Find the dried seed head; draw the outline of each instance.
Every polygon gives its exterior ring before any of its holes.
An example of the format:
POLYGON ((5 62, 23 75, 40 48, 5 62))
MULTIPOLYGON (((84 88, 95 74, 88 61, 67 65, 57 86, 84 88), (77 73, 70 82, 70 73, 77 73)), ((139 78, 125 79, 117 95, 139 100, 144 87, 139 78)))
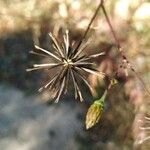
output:
POLYGON ((85 42, 78 47, 75 47, 75 45, 70 44, 70 42, 68 34, 68 29, 63 37, 64 41, 63 42, 59 42, 50 32, 49 36, 50 36, 53 43, 54 52, 53 53, 38 46, 35 46, 36 50, 36 52, 32 52, 32 54, 49 57, 54 59, 56 63, 47 62, 49 63, 41 64, 34 64, 32 69, 27 69, 27 71, 29 71, 42 69, 46 69, 49 70, 57 68, 57 71, 55 75, 49 80, 47 84, 40 88, 39 91, 41 91, 48 88, 49 90, 54 91, 54 96, 55 102, 58 102, 61 95, 62 94, 67 92, 67 86, 70 79, 71 79, 74 87, 75 93, 75 98, 79 98, 81 102, 83 100, 82 95, 77 78, 78 77, 82 79, 83 81, 89 88, 92 92, 92 88, 88 82, 86 77, 85 74, 86 73, 94 74, 101 77, 104 77, 104 74, 96 69, 94 65, 91 61, 92 59, 100 56, 104 54, 105 53, 93 54, 95 55, 86 56, 83 52, 84 50, 87 46, 88 42, 85 42))

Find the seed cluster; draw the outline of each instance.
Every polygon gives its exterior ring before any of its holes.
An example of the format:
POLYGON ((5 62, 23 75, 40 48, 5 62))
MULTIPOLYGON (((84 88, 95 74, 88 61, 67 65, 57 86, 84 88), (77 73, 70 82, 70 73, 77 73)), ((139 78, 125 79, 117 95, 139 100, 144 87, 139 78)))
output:
POLYGON ((92 88, 88 82, 86 77, 85 74, 87 73, 94 74, 101 77, 105 77, 103 73, 98 71, 95 66, 93 62, 90 61, 95 58, 104 54, 103 52, 94 55, 86 56, 83 52, 84 48, 85 49, 89 43, 89 41, 85 42, 79 46, 75 46, 75 44, 70 44, 69 36, 68 34, 68 30, 67 29, 64 36, 63 34, 63 42, 59 42, 51 33, 49 35, 53 43, 53 47, 54 49, 53 53, 38 46, 35 46, 36 50, 36 52, 34 51, 30 52, 37 55, 46 56, 53 58, 55 63, 50 63, 52 62, 41 64, 34 64, 32 68, 26 70, 29 71, 42 69, 46 69, 50 70, 53 69, 58 68, 58 70, 54 76, 49 80, 47 84, 40 88, 39 91, 41 91, 48 88, 52 91, 54 92, 54 96, 55 102, 59 102, 60 96, 64 93, 65 95, 68 90, 67 86, 70 79, 73 83, 74 88, 75 92, 75 99, 79 98, 80 101, 83 101, 82 93, 81 92, 78 81, 77 82, 78 77, 82 79, 87 86, 89 87, 90 91, 92 91, 92 88))

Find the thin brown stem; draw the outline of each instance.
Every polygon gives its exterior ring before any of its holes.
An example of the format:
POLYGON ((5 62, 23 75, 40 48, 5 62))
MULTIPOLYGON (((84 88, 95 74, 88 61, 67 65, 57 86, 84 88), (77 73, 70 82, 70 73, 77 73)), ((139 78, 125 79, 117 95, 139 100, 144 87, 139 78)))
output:
POLYGON ((105 8, 102 2, 101 8, 102 6, 102 10, 105 16, 107 22, 109 26, 113 36, 115 40, 115 42, 117 46, 118 50, 120 50, 120 44, 119 39, 118 39, 114 30, 108 16, 105 8))
POLYGON ((83 36, 80 41, 76 48, 77 50, 79 48, 86 36, 91 26, 99 11, 99 10, 101 7, 103 3, 103 0, 100 0, 100 2, 96 10, 89 23, 86 30, 83 35, 83 36))
POLYGON ((140 81, 143 86, 144 90, 150 95, 150 92, 146 86, 143 80, 140 76, 131 65, 131 64, 128 60, 124 53, 123 52, 123 51, 120 44, 119 39, 118 39, 111 23, 106 11, 105 7, 103 3, 101 3, 102 10, 105 16, 107 22, 114 38, 115 40, 115 42, 117 46, 119 53, 121 56, 123 60, 124 58, 129 65, 130 63, 131 68, 130 66, 131 71, 133 71, 136 76, 140 81))
MULTIPOLYGON (((130 65, 130 63, 127 58, 123 52, 123 50, 122 50, 120 42, 116 34, 116 32, 115 32, 110 20, 107 14, 107 12, 104 5, 104 0, 100 0, 100 2, 96 10, 89 23, 86 30, 85 31, 82 38, 81 39, 76 48, 75 51, 79 48, 86 36, 92 24, 98 13, 101 7, 103 12, 105 16, 105 17, 110 29, 115 40, 116 45, 120 55, 121 55, 122 59, 125 59, 130 65)), ((137 72, 135 70, 133 67, 130 67, 130 68, 135 74, 142 84, 145 90, 150 96, 150 92, 147 88, 144 82, 137 72)))

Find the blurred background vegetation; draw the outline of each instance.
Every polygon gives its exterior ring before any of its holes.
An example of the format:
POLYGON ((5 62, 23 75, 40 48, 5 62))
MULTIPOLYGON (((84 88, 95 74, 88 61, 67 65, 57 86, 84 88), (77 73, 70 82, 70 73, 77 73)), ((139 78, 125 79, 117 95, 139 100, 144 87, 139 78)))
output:
MULTIPOLYGON (((51 44, 49 41, 48 33, 51 32, 58 36, 68 28, 70 32, 70 38, 74 41, 78 42, 81 38, 95 10, 99 3, 99 0, 43 0, 1 0, 0 3, 0 88, 0 107, 4 108, 9 105, 11 106, 6 109, 0 109, 1 118, 0 121, 0 137, 2 141, 0 145, 5 150, 11 150, 22 149, 27 150, 36 149, 48 149, 53 150, 57 149, 80 150, 121 150, 119 149, 128 150, 135 149, 146 150, 150 150, 150 141, 139 144, 140 139, 148 136, 146 132, 139 129, 139 124, 138 120, 150 115, 149 95, 144 90, 142 84, 136 77, 134 73, 130 72, 128 78, 121 69, 118 80, 118 84, 113 87, 106 98, 105 110, 99 123, 92 129, 85 131, 84 121, 86 112, 93 99, 85 90, 84 92, 86 99, 82 104, 75 100, 71 93, 61 99, 60 104, 56 104, 47 106, 44 105, 49 98, 49 91, 37 95, 37 90, 42 84, 46 77, 46 73, 38 72, 28 73, 24 70, 34 63, 43 60, 28 53, 33 49, 35 44, 50 50, 51 44), (62 134, 61 130, 56 128, 57 134, 63 138, 64 134, 74 139, 71 144, 66 141, 62 142, 56 135, 49 125, 47 132, 41 134, 48 134, 53 137, 55 142, 51 143, 51 136, 46 142, 49 144, 45 144, 44 137, 41 144, 39 141, 32 146, 28 147, 22 147, 26 142, 21 140, 19 135, 16 143, 9 146, 10 142, 6 142, 16 137, 19 131, 17 129, 22 129, 20 125, 14 127, 11 122, 9 126, 3 127, 9 122, 17 120, 18 108, 21 106, 24 114, 30 116, 34 114, 38 118, 42 109, 50 110, 51 108, 68 109, 68 114, 74 109, 76 117, 71 120, 72 122, 61 128, 68 130, 62 134), (13 94, 15 99, 20 91, 24 95, 18 98, 21 102, 16 101, 15 106, 17 109, 15 110, 12 96, 13 94), (37 101, 39 107, 34 111, 35 106, 33 101, 37 101), (73 130, 73 124, 81 124, 73 130), (13 118, 9 118, 11 114, 16 110, 13 118), (13 106, 13 111, 7 111, 7 116, 4 111, 11 109, 13 106), (60 144, 64 145, 60 148, 56 147, 60 144), (27 111, 31 109, 31 114, 27 111), (10 134, 11 130, 15 134, 10 134), (23 143, 17 145, 20 141, 23 143), (67 108, 63 104, 67 105, 67 108), (6 132, 3 130, 9 130, 6 132)), ((149 89, 150 69, 150 4, 149 0, 105 0, 105 6, 114 28, 126 55, 149 89)), ((86 39, 91 38, 91 45, 86 49, 85 53, 89 54, 98 52, 105 51, 106 55, 96 60, 100 70, 106 73, 107 75, 112 76, 120 61, 119 55, 113 38, 101 9, 93 24, 86 39)), ((105 88, 105 81, 98 80, 92 75, 88 77, 91 84, 95 89, 95 98, 102 93, 105 88)), ((53 120, 57 120, 54 114, 58 112, 49 111, 48 114, 54 115, 53 120)), ((31 127, 31 132, 26 128, 29 138, 33 132, 31 127)), ((60 123, 64 118, 65 114, 59 117, 60 123)), ((36 118, 34 123, 35 127, 39 122, 36 118)), ((31 117, 28 123, 32 124, 33 118, 31 117)), ((20 121, 26 122, 27 116, 20 121)), ((47 114, 45 120, 51 120, 47 114)), ((54 128, 58 123, 57 121, 53 124, 54 128)), ((42 126, 37 129, 43 131, 42 126)))

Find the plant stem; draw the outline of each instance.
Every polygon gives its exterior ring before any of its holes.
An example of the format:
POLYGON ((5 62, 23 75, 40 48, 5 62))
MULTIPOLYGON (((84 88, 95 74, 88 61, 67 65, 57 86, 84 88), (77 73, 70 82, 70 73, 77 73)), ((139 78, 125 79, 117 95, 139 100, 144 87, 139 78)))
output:
POLYGON ((150 91, 147 88, 144 82, 140 76, 135 70, 131 64, 128 60, 124 53, 123 52, 122 48, 121 47, 120 42, 114 30, 109 18, 107 14, 107 12, 104 5, 104 0, 100 0, 100 2, 96 10, 89 23, 83 35, 83 36, 79 42, 75 50, 76 52, 80 46, 85 38, 92 24, 98 13, 101 7, 103 12, 105 16, 105 17, 110 29, 115 40, 116 45, 120 55, 121 55, 122 59, 126 60, 127 63, 130 64, 131 68, 130 66, 131 71, 133 71, 136 76, 140 81, 142 84, 145 91, 150 95, 150 91))
POLYGON ((103 0, 100 0, 100 2, 96 10, 89 23, 87 27, 85 32, 84 33, 84 34, 76 48, 77 50, 79 48, 86 36, 92 24, 98 13, 100 8, 101 8, 103 4, 103 0))
POLYGON ((150 95, 150 92, 146 86, 143 80, 140 76, 135 70, 131 64, 127 59, 127 58, 123 52, 118 38, 117 37, 112 25, 106 11, 105 7, 103 3, 101 3, 102 10, 105 16, 107 22, 114 38, 115 40, 115 44, 116 42, 117 48, 118 49, 120 56, 121 54, 122 59, 125 59, 128 64, 130 64, 130 68, 132 72, 133 71, 136 76, 140 81, 143 86, 144 90, 150 95))
POLYGON ((103 4, 103 2, 101 6, 104 14, 107 22, 109 26, 111 31, 116 43, 118 50, 120 50, 120 43, 116 35, 111 23, 108 16, 105 8, 103 4))

